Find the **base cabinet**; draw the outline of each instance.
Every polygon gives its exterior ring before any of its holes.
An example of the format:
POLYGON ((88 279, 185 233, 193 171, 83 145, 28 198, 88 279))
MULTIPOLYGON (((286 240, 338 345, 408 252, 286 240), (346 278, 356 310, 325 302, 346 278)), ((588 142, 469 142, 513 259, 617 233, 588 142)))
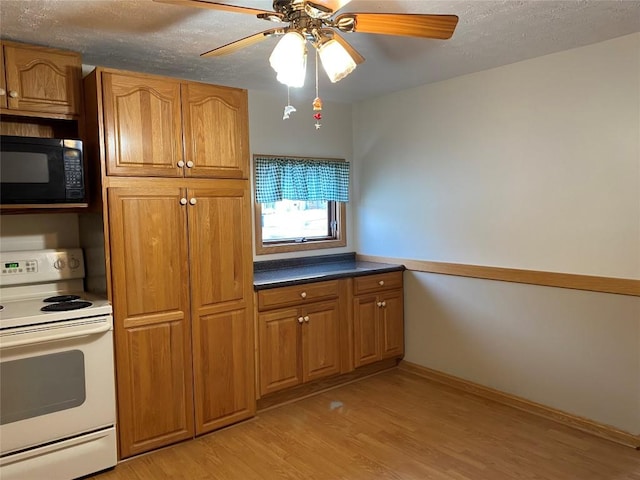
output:
POLYGON ((258 319, 259 328, 260 394, 264 395, 307 382, 340 373, 339 336, 339 308, 337 300, 319 303, 306 305, 302 307, 285 309, 259 314, 258 319))
POLYGON ((293 286, 262 290, 256 294, 257 317, 258 377, 259 392, 262 396, 319 379, 339 374, 341 367, 341 328, 345 323, 346 312, 342 306, 344 301, 345 280, 333 280, 293 286))
POLYGON ((123 458, 201 434, 251 416, 255 413, 253 354, 253 330, 251 299, 252 269, 249 218, 249 195, 247 182, 234 180, 197 180, 188 184, 183 180, 166 180, 161 185, 150 179, 121 180, 120 185, 108 187, 110 246, 116 344, 120 453, 123 458))
POLYGON ((358 367, 388 358, 401 357, 404 353, 403 303, 402 272, 393 273, 354 278, 353 321, 354 345, 354 367, 358 367))
POLYGON ((291 286, 262 289, 255 294, 257 343, 257 385, 260 396, 259 405, 270 405, 282 399, 288 399, 320 389, 325 385, 333 385, 375 371, 402 357, 404 353, 403 292, 403 271, 391 272, 325 281, 317 281, 291 286), (359 367, 378 363, 357 371, 359 367))

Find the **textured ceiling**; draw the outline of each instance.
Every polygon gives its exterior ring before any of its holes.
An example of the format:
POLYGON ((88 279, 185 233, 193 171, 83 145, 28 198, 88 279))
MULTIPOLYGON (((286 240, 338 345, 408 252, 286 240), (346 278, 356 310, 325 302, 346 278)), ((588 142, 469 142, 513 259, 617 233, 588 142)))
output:
MULTIPOLYGON (((321 70, 320 75, 321 96, 329 100, 352 102, 403 89, 589 44, 640 31, 640 0, 531 0, 527 1, 439 0, 353 0, 342 11, 369 12, 456 14, 461 18, 452 39, 441 41, 356 33, 346 35, 347 40, 367 59, 351 75, 336 84, 331 84, 321 70)), ((278 39, 272 38, 225 57, 201 59, 198 54, 276 25, 250 15, 162 4, 147 0, 0 0, 0 32, 1 38, 79 51, 83 54, 83 63, 152 73, 283 94, 286 88, 278 83, 268 63, 268 57, 278 39)), ((310 55, 305 89, 292 92, 292 96, 313 97, 313 61, 310 55)), ((226 1, 226 3, 270 10, 271 0, 226 1)))

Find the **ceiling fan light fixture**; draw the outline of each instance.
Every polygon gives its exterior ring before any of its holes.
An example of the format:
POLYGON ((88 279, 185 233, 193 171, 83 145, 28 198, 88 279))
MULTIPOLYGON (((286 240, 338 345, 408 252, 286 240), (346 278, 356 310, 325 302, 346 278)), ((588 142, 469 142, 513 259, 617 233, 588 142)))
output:
POLYGON ((269 59, 271 67, 276 71, 278 81, 290 87, 303 87, 305 78, 307 54, 306 49, 306 40, 303 35, 296 31, 290 31, 283 36, 277 44, 272 53, 269 59))
POLYGON ((334 39, 330 39, 317 47, 321 62, 331 82, 336 83, 351 73, 356 68, 356 64, 354 60, 344 47, 334 39))

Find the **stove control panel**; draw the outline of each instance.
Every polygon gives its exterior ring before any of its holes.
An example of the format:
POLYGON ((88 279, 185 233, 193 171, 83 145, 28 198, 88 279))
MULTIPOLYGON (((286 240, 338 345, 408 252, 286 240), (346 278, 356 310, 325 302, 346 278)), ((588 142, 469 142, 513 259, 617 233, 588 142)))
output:
POLYGON ((50 249, 41 250, 6 252, 0 252, 0 286, 38 283, 81 278, 85 276, 83 255, 81 249, 50 249))

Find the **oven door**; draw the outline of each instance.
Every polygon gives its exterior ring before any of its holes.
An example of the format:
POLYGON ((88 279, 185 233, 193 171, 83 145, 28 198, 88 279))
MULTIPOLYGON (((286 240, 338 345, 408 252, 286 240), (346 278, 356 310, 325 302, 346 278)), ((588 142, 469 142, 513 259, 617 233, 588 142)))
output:
POLYGON ((0 446, 2 456, 20 450, 31 448, 42 444, 72 437, 115 424, 115 401, 113 359, 112 316, 108 315, 5 330, 0 332, 0 446))

